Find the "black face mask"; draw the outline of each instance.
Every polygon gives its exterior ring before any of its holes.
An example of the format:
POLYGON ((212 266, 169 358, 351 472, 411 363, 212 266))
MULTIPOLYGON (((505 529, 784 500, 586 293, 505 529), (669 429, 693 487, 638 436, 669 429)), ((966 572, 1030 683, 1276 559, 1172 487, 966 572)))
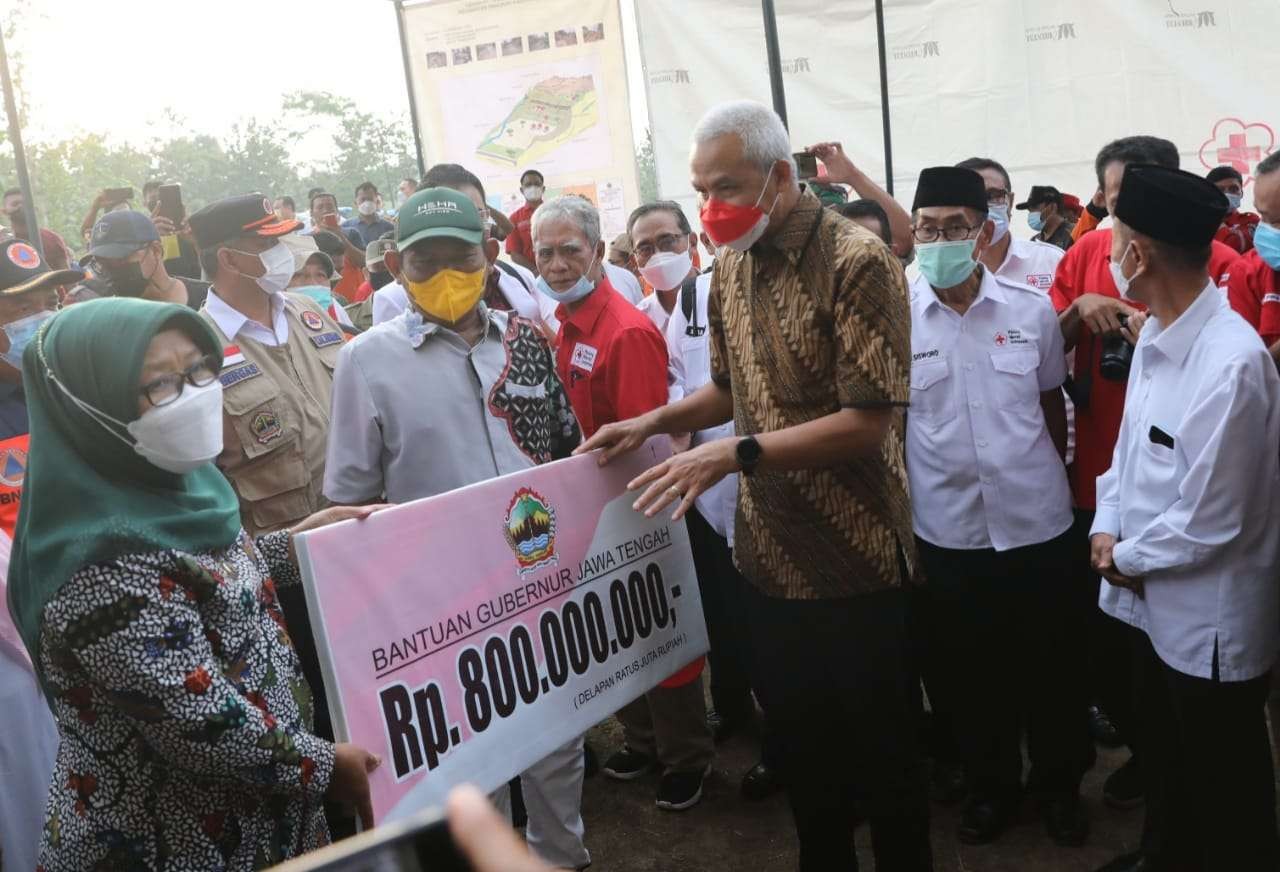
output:
POLYGON ((149 278, 145 275, 140 262, 129 262, 122 266, 104 270, 116 296, 137 298, 142 296, 149 284, 149 278))
POLYGON ((389 271, 381 270, 379 271, 370 271, 370 285, 375 291, 392 282, 393 278, 389 271))

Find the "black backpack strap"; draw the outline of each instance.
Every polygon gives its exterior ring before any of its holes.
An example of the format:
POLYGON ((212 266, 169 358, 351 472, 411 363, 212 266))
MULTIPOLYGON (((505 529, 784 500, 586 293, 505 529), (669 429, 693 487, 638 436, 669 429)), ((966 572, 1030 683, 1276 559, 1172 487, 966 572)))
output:
POLYGON ((532 292, 534 289, 528 283, 520 272, 511 265, 499 259, 494 262, 500 269, 509 275, 517 279, 526 290, 532 292))
POLYGON ((703 334, 706 328, 697 324, 696 317, 697 283, 698 276, 692 276, 685 279, 681 286, 680 299, 681 309, 686 321, 685 333, 689 336, 699 336, 703 334))

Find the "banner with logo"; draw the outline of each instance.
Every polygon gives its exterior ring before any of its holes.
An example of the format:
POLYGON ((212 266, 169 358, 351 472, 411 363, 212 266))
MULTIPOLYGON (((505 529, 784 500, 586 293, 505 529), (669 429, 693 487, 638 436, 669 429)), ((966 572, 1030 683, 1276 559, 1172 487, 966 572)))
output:
POLYGON ((466 781, 491 791, 706 652, 708 643, 685 524, 661 513, 652 520, 633 510, 626 482, 670 454, 667 438, 657 436, 637 451, 600 469, 593 456, 575 457, 386 510, 358 523, 348 522, 298 536, 297 549, 337 738, 381 755, 384 763, 371 777, 374 812, 379 822, 395 820, 443 799, 451 787, 466 781))
POLYGON ((403 13, 409 61, 427 165, 448 161, 470 168, 483 181, 490 205, 509 214, 524 203, 519 193, 519 178, 526 169, 537 169, 545 176, 548 197, 566 193, 581 193, 600 207, 605 235, 623 233, 628 212, 638 204, 634 146, 630 117, 618 0, 433 0, 406 6, 403 13))
MULTIPOLYGON (((1135 0, 1119 4, 1102 0, 885 0, 886 51, 896 197, 909 205, 920 168, 976 156, 992 157, 1007 166, 1019 199, 1034 185, 1053 185, 1086 201, 1096 189, 1093 161, 1101 145, 1120 136, 1150 133, 1178 144, 1184 169, 1202 173, 1219 164, 1233 164, 1246 176, 1246 209, 1250 203, 1252 167, 1280 144, 1280 54, 1271 45, 1280 30, 1280 4, 1266 0, 1135 0)), ((770 103, 760 4, 751 0, 705 0, 694 7, 676 0, 648 0, 636 4, 661 192, 692 204, 687 167, 689 135, 703 111, 718 102, 742 97, 770 103), (715 26, 689 27, 691 16, 715 26)), ((854 161, 883 184, 881 113, 873 0, 781 0, 776 7, 792 141, 797 150, 820 139, 842 140, 854 161)), ((1030 236, 1024 222, 1018 235, 1030 236)))

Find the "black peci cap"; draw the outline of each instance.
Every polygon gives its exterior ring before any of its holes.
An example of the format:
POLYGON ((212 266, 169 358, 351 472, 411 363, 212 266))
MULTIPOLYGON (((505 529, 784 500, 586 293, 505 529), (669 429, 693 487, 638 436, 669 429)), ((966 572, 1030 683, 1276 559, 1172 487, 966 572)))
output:
POLYGON ((259 192, 220 200, 205 207, 190 216, 188 220, 198 246, 202 250, 235 238, 247 236, 275 237, 295 232, 303 226, 299 220, 278 220, 272 209, 271 202, 259 192))
POLYGON ((35 291, 50 290, 59 285, 69 285, 84 279, 84 273, 79 270, 67 270, 51 271, 32 245, 23 240, 11 239, 0 243, 0 296, 13 296, 35 291))
POLYGON ((1130 164, 1125 169, 1114 211, 1115 217, 1135 231, 1162 242, 1189 248, 1200 248, 1210 244, 1229 210, 1228 199, 1215 185, 1203 178, 1185 171, 1151 164, 1130 164))
POLYGON ((970 208, 984 215, 989 211, 985 183, 982 176, 974 170, 949 166, 938 166, 922 169, 919 179, 912 210, 935 206, 961 207, 970 208))

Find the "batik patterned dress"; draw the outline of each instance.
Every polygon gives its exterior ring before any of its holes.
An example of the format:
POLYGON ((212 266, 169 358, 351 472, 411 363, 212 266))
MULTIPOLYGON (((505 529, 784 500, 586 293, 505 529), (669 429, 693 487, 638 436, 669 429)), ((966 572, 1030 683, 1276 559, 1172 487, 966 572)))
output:
POLYGON ((244 531, 229 549, 191 554, 169 551, 131 555, 83 568, 64 585, 43 611, 40 658, 62 738, 49 793, 40 864, 43 870, 240 870, 266 867, 328 842, 321 804, 334 763, 333 745, 311 734, 311 694, 286 631, 274 586, 300 583, 289 557, 288 533, 274 533, 254 542, 244 531))

